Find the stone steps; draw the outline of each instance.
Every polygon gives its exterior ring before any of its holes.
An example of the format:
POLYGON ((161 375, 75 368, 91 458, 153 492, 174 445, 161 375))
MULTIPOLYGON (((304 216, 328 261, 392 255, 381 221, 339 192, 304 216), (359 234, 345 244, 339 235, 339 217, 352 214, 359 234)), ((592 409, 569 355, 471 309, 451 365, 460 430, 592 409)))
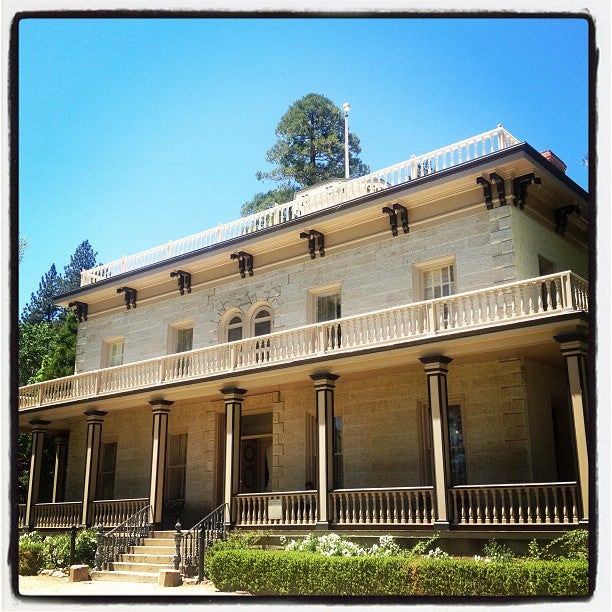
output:
POLYGON ((173 561, 175 550, 174 532, 168 531, 150 532, 149 537, 145 537, 140 545, 131 546, 127 552, 120 555, 119 560, 108 564, 108 568, 104 570, 91 572, 92 580, 130 582, 158 584, 161 570, 174 570, 173 561))
POLYGON ((159 579, 159 573, 140 571, 112 571, 104 570, 98 571, 92 570, 90 573, 92 580, 101 581, 112 581, 127 582, 146 583, 157 584, 159 579))

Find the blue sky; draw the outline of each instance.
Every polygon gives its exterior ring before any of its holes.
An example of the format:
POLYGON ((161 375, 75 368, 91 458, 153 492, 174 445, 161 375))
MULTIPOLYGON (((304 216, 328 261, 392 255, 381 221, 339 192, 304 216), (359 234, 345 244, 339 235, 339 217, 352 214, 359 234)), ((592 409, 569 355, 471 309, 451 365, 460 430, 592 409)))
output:
POLYGON ((587 189, 587 170, 581 163, 588 150, 588 22, 577 18, 435 19, 394 18, 384 19, 358 18, 290 19, 258 18, 144 19, 23 19, 19 26, 19 231, 29 242, 20 268, 19 313, 53 262, 61 273, 78 244, 87 238, 103 263, 239 218, 241 204, 274 185, 256 180, 257 170, 270 170, 264 156, 274 142, 276 124, 294 101, 312 92, 324 95, 338 105, 351 103, 350 129, 361 138, 362 160, 374 170, 491 129, 502 123, 509 132, 540 150, 551 149, 568 165, 567 175, 587 189))

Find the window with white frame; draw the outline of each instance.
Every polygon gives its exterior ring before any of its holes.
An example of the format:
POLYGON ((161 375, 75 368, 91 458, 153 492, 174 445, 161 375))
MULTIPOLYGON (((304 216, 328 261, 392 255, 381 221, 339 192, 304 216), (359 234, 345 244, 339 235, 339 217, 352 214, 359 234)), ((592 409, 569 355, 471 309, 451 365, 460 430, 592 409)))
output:
POLYGON ((455 257, 453 255, 414 264, 413 285, 414 301, 429 300, 449 296, 456 293, 455 278, 455 257))
POLYGON ((253 319, 253 336, 260 336, 270 334, 272 331, 272 317, 271 312, 268 308, 264 307, 255 312, 253 319))
POLYGON ((227 341, 230 342, 241 340, 243 337, 243 317, 240 315, 234 315, 229 321, 227 325, 227 341))
POLYGON ((433 269, 423 271, 424 299, 428 300, 448 296, 454 293, 454 269, 452 264, 433 269))
POLYGON ((184 323, 171 325, 169 332, 169 353, 179 353, 189 351, 191 351, 193 347, 193 325, 190 321, 184 323))
POLYGON ((102 367, 111 367, 118 366, 123 364, 124 346, 124 341, 122 337, 110 340, 106 340, 103 342, 102 355, 102 367))
POLYGON ((341 317, 341 285, 336 283, 336 284, 315 288, 309 290, 308 318, 311 323, 318 323, 337 319, 341 317))

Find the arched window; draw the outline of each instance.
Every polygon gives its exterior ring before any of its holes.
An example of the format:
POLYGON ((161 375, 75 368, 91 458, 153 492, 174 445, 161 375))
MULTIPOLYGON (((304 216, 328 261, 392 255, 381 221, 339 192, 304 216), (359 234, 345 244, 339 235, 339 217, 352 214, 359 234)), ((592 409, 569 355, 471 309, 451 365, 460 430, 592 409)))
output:
POLYGON ((240 340, 243 338, 243 318, 239 315, 234 315, 230 320, 227 326, 227 341, 230 342, 240 340))
POLYGON ((257 311, 253 319, 253 336, 260 336, 270 334, 272 331, 272 317, 270 311, 266 308, 264 308, 258 311, 257 311))

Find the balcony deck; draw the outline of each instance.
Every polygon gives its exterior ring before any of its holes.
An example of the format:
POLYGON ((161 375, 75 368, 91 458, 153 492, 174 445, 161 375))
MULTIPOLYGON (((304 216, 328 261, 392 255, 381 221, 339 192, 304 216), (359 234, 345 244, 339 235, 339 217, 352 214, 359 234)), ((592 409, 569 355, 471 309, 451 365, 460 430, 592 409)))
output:
POLYGON ((288 330, 114 367, 102 369, 21 387, 19 391, 19 409, 58 405, 74 401, 103 397, 119 392, 154 389, 169 383, 187 382, 263 367, 299 362, 326 355, 347 355, 358 350, 393 346, 405 341, 439 337, 463 330, 491 329, 504 324, 545 318, 556 314, 574 312, 588 312, 588 283, 570 271, 554 274, 445 297, 305 326, 288 330))
POLYGON ((271 227, 311 213, 420 178, 426 175, 448 169, 518 144, 518 140, 500 125, 495 129, 424 154, 361 177, 350 180, 337 180, 298 192, 293 200, 216 227, 175 241, 86 270, 81 272, 81 288, 111 277, 126 273, 271 227))

